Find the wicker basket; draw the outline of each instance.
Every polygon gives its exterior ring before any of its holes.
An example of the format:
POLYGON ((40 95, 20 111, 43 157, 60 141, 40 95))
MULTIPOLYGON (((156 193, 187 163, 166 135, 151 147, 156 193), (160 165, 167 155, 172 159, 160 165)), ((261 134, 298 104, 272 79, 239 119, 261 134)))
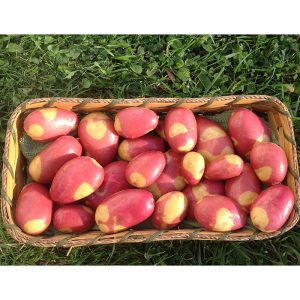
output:
POLYGON ((5 150, 3 160, 1 203, 2 220, 9 234, 16 240, 22 243, 28 243, 36 246, 45 247, 63 246, 65 247, 86 246, 97 244, 126 243, 134 243, 167 240, 217 240, 236 241, 261 240, 281 235, 292 228, 298 222, 300 210, 300 183, 295 141, 292 123, 289 112, 282 102, 276 98, 268 96, 243 96, 228 96, 209 98, 183 98, 177 99, 171 98, 123 99, 57 98, 43 98, 26 101, 16 108, 8 123, 5 144, 5 150), (180 106, 189 108, 196 112, 218 112, 242 106, 249 107, 256 111, 265 112, 271 127, 280 145, 284 150, 288 158, 289 167, 286 182, 295 194, 295 207, 284 227, 279 231, 268 233, 260 232, 250 225, 238 231, 226 233, 209 232, 200 228, 164 230, 130 230, 115 234, 106 235, 97 230, 81 234, 70 234, 48 235, 33 237, 24 233, 15 225, 13 215, 14 202, 24 184, 25 159, 20 152, 19 139, 22 135, 24 114, 33 109, 44 107, 54 107, 68 109, 78 112, 107 111, 113 112, 131 106, 143 106, 154 110, 159 113, 166 111, 175 106, 180 106))

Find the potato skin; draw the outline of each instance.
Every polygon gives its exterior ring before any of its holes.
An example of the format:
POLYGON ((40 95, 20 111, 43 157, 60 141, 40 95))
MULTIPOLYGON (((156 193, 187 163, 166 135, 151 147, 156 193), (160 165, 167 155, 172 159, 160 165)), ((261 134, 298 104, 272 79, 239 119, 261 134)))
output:
POLYGON ((158 117, 156 113, 150 109, 138 107, 130 107, 121 110, 117 113, 115 118, 114 127, 117 133, 123 137, 126 138, 134 139, 142 136, 153 130, 157 127, 158 123, 158 117))
POLYGON ((84 199, 84 203, 95 210, 98 206, 100 204, 109 196, 115 193, 125 189, 130 189, 131 185, 127 181, 125 177, 125 172, 128 162, 124 161, 116 161, 111 163, 104 167, 104 179, 102 184, 99 189, 95 191, 95 192, 84 199))
POLYGON ((211 231, 224 232, 233 231, 241 228, 245 226, 247 220, 247 216, 244 210, 240 207, 238 203, 229 198, 225 196, 219 195, 207 195, 200 201, 196 203, 194 210, 195 217, 199 224, 206 229, 211 231))
POLYGON ((92 228, 95 222, 94 213, 92 209, 86 206, 79 204, 66 204, 56 209, 53 215, 53 227, 57 230, 61 232, 68 233, 81 233, 87 231, 92 228))
POLYGON ((176 152, 187 152, 191 151, 194 147, 196 143, 197 139, 197 125, 195 117, 192 111, 186 108, 172 108, 167 114, 165 120, 165 132, 166 138, 171 148, 176 152))
POLYGON ((63 136, 58 138, 33 158, 28 167, 28 172, 32 179, 37 182, 42 183, 51 183, 56 173, 61 166, 68 161, 76 157, 81 156, 82 150, 82 146, 75 137, 69 136, 63 136))
POLYGON ((265 143, 261 143, 254 146, 250 153, 250 162, 258 178, 264 183, 268 185, 274 185, 282 182, 286 176, 288 165, 287 158, 285 153, 282 148, 275 144, 266 142, 265 143))
POLYGON ((294 195, 290 188, 287 186, 279 184, 269 187, 261 192, 260 194, 252 204, 250 211, 250 215, 253 225, 263 232, 273 232, 279 230, 285 223, 288 219, 290 215, 294 205, 294 195))
POLYGON ((197 132, 198 136, 196 145, 194 151, 201 153, 207 162, 211 161, 217 158, 226 154, 234 154, 234 148, 231 140, 229 136, 223 127, 217 123, 199 115, 196 119, 197 123, 197 132))
POLYGON ((77 127, 78 123, 78 119, 77 114, 73 112, 68 110, 57 108, 41 108, 33 111, 25 118, 24 123, 24 129, 27 134, 34 140, 38 141, 43 142, 51 141, 61 136, 69 134, 73 130, 77 127))
POLYGON ((225 192, 226 196, 234 200, 239 203, 242 208, 247 212, 249 212, 251 205, 255 200, 261 191, 261 184, 250 164, 246 163, 245 162, 242 173, 238 176, 227 180, 225 184, 225 192))
POLYGON ((97 163, 94 159, 86 156, 82 156, 73 159, 67 162, 59 169, 54 178, 51 185, 50 190, 50 195, 52 200, 56 202, 65 203, 71 203, 86 197, 91 194, 100 187, 103 181, 104 177, 104 172, 102 166, 97 163))
POLYGON ((220 157, 208 163, 206 166, 204 173, 205 178, 211 180, 223 180, 238 176, 240 175, 243 169, 243 160, 238 156, 233 154, 229 154, 220 157))
POLYGON ((203 157, 200 153, 192 151, 187 153, 183 156, 183 157, 181 161, 181 173, 183 176, 186 182, 190 185, 197 185, 200 181, 203 175, 205 166, 205 162, 203 157))
POLYGON ((163 195, 169 192, 174 191, 181 191, 186 185, 183 177, 180 172, 180 163, 184 154, 177 153, 171 149, 165 152, 166 162, 166 166, 162 173, 155 182, 148 187, 148 189, 153 195, 156 200, 163 195))
POLYGON ((173 191, 164 195, 157 200, 155 204, 155 208, 154 212, 152 216, 152 223, 155 228, 160 229, 170 229, 174 227, 180 223, 184 218, 186 214, 188 202, 185 196, 182 192, 177 191, 173 191))
POLYGON ((271 141, 271 136, 268 128, 258 116, 250 110, 245 108, 239 108, 232 113, 228 121, 228 131, 230 136, 233 141, 235 150, 236 150, 237 154, 244 158, 249 158, 250 152, 254 145, 263 142, 267 142, 271 141))
POLYGON ((114 129, 114 125, 113 121, 109 116, 104 113, 100 112, 94 112, 96 113, 91 113, 84 117, 80 122, 78 128, 78 133, 80 141, 87 156, 93 157, 99 163, 104 166, 113 161, 113 160, 116 155, 118 147, 119 136, 114 129))
POLYGON ((133 139, 126 139, 121 142, 118 149, 118 153, 121 159, 128 161, 140 154, 144 152, 154 150, 164 152, 165 150, 165 144, 163 139, 159 137, 152 135, 148 134, 139 138, 133 139))
POLYGON ((144 188, 149 186, 156 181, 163 171, 165 167, 166 163, 166 159, 164 153, 157 151, 148 151, 138 155, 129 162, 126 169, 125 174, 128 183, 135 187, 140 188, 144 188))
POLYGON ((16 224, 26 233, 32 235, 38 235, 45 231, 49 226, 51 222, 52 216, 53 203, 50 197, 47 189, 42 185, 38 183, 30 183, 25 185, 20 193, 16 203, 15 212, 15 216, 16 224))
POLYGON ((152 194, 148 191, 136 189, 126 189, 128 190, 123 190, 112 195, 105 199, 97 208, 95 215, 95 220, 100 230, 101 231, 107 234, 114 233, 125 230, 138 224, 144 221, 151 216, 154 210, 154 200, 152 194))
POLYGON ((164 129, 165 127, 165 121, 163 120, 159 120, 158 124, 155 130, 158 135, 163 139, 166 140, 166 137, 164 129))
POLYGON ((204 178, 203 178, 198 185, 194 186, 188 185, 183 191, 188 201, 188 207, 187 212, 186 219, 193 221, 195 221, 196 220, 194 214, 194 208, 197 202, 202 200, 205 195, 212 194, 225 195, 225 191, 224 182, 222 181, 218 181, 208 180, 204 178))

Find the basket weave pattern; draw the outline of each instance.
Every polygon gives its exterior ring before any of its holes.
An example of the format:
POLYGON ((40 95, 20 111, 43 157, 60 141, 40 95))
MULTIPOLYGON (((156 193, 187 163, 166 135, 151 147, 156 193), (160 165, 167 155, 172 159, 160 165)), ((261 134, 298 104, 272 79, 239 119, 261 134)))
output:
POLYGON ((2 220, 7 231, 13 238, 21 243, 28 243, 35 246, 46 247, 65 247, 88 246, 98 244, 150 242, 165 240, 216 240, 237 241, 260 240, 278 236, 291 229, 299 221, 300 207, 300 181, 293 127, 289 112, 283 103, 274 97, 255 95, 241 95, 239 96, 227 96, 208 98, 161 98, 127 99, 57 98, 44 98, 29 100, 19 105, 13 113, 8 123, 6 135, 2 174, 1 207, 2 220), (279 231, 268 233, 260 232, 250 225, 237 231, 225 233, 210 232, 201 228, 187 229, 155 230, 129 230, 114 234, 107 235, 97 231, 91 231, 81 234, 71 234, 47 235, 33 237, 24 233, 14 222, 13 212, 14 204, 24 184, 24 177, 26 170, 26 162, 20 151, 19 140, 22 135, 24 115, 33 109, 45 107, 52 107, 68 109, 77 112, 108 111, 113 113, 121 109, 134 106, 140 106, 155 110, 157 113, 164 112, 175 106, 188 107, 196 113, 207 113, 218 112, 243 106, 250 108, 256 111, 265 112, 270 125, 280 145, 287 155, 289 167, 286 182, 295 194, 295 207, 284 227, 279 231))

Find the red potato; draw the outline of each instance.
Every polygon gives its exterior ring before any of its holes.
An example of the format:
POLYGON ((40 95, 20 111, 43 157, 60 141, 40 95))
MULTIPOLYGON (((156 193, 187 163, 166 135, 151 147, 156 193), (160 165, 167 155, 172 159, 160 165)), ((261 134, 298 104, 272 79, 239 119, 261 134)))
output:
POLYGON ((126 139, 121 142, 118 149, 118 153, 121 159, 128 161, 140 154, 144 152, 154 150, 164 152, 165 150, 165 144, 163 139, 159 137, 152 135, 146 135, 139 138, 133 139, 126 139))
POLYGON ((104 179, 102 184, 99 189, 95 191, 95 192, 84 199, 84 203, 89 206, 95 209, 109 196, 115 193, 125 189, 130 189, 131 187, 127 181, 125 177, 125 172, 128 162, 124 161, 116 161, 111 163, 104 167, 104 179))
POLYGON ((57 139, 43 150, 37 155, 32 160, 29 165, 28 172, 32 179, 37 182, 42 183, 51 183, 56 173, 61 166, 68 161, 76 157, 81 156, 82 150, 82 146, 75 137, 69 136, 62 136, 57 139))
POLYGON ((158 123, 158 117, 155 112, 151 110, 146 108, 136 107, 130 107, 125 109, 120 110, 116 115, 114 125, 116 132, 123 137, 126 138, 134 139, 142 136, 153 130, 157 127, 158 123))
POLYGON ((197 123, 197 132, 198 136, 196 145, 194 151, 201 153, 207 162, 211 161, 221 156, 228 154, 234 154, 234 148, 232 142, 230 138, 222 126, 217 123, 199 115, 196 119, 197 123))
POLYGON ((258 178, 264 183, 268 185, 274 185, 282 182, 286 176, 288 165, 287 158, 285 152, 277 145, 273 143, 268 143, 266 142, 255 145, 252 149, 250 153, 250 161, 253 168, 258 178))
POLYGON ((250 215, 253 225, 263 232, 273 232, 279 230, 285 223, 288 219, 290 215, 294 205, 294 195, 290 188, 287 186, 279 184, 274 186, 269 187, 263 191, 261 193, 253 203, 251 206, 250 215))
POLYGON ((165 132, 166 138, 170 146, 174 151, 179 152, 187 152, 191 151, 194 147, 196 143, 197 139, 197 125, 195 117, 192 111, 186 108, 173 108, 167 113, 165 121, 165 132))
POLYGON ((242 173, 238 176, 227 180, 225 184, 225 192, 226 196, 234 200, 239 203, 242 208, 247 212, 249 212, 250 206, 254 202, 258 195, 261 191, 261 184, 251 166, 248 163, 244 165, 242 173))
POLYGON ((238 176, 240 175, 243 169, 243 160, 238 156, 233 154, 229 154, 218 158, 208 163, 206 166, 204 173, 205 178, 206 178, 210 180, 223 180, 238 176))
POLYGON ((82 119, 78 127, 78 133, 80 141, 86 154, 87 155, 94 158, 97 162, 104 166, 113 161, 113 160, 116 155, 118 147, 119 135, 115 132, 113 121, 105 113, 99 112, 89 114, 82 119))
POLYGON ((93 158, 82 156, 73 159, 67 162, 59 169, 54 178, 51 185, 50 192, 51 199, 56 202, 65 203, 69 203, 74 202, 88 196, 98 189, 102 183, 104 178, 104 172, 102 166, 97 163, 93 158))
POLYGON ((269 129, 257 115, 251 111, 245 108, 239 108, 232 113, 228 121, 228 131, 230 136, 233 141, 235 149, 238 155, 244 158, 249 158, 250 151, 254 145, 263 142, 267 142, 271 141, 271 137, 269 129))
POLYGON ((165 152, 166 160, 166 166, 162 173, 155 182, 148 187, 148 189, 153 195, 156 200, 163 195, 169 192, 174 191, 181 191, 186 185, 183 177, 180 172, 180 163, 182 159, 183 155, 175 152, 171 149, 165 152))
POLYGON ((156 132, 162 139, 166 140, 166 139, 165 130, 164 132, 165 124, 164 126, 165 121, 163 120, 159 120, 158 124, 156 128, 156 132))
POLYGON ((197 202, 202 200, 204 196, 211 194, 225 195, 224 181, 218 181, 208 180, 204 178, 203 178, 199 184, 195 186, 188 185, 183 191, 188 201, 188 207, 187 212, 186 219, 193 221, 195 220, 194 212, 194 208, 197 202))
POLYGON ((227 197, 220 195, 207 195, 200 201, 196 203, 194 210, 195 217, 199 224, 206 229, 211 231, 224 232, 233 231, 241 228, 245 226, 247 220, 247 216, 245 211, 240 207, 238 203, 227 197))
POLYGON ((174 191, 166 194, 161 197, 157 200, 155 204, 155 208, 154 212, 152 216, 152 223, 155 228, 160 229, 170 229, 174 227, 180 223, 184 218, 186 214, 188 202, 185 196, 182 192, 174 191))
POLYGON ((32 235, 38 235, 45 231, 49 226, 51 222, 52 215, 53 203, 50 198, 48 191, 44 186, 38 183, 30 183, 24 186, 17 200, 15 210, 15 217, 17 225, 26 233, 32 235))
POLYGON ((114 194, 110 196, 103 202, 99 205, 96 211, 95 215, 95 219, 98 226, 101 231, 105 233, 114 233, 125 230, 138 224, 144 221, 151 216, 154 210, 154 200, 152 194, 148 191, 136 189, 127 189, 114 194))
POLYGON ((183 176, 186 182, 190 185, 195 185, 199 183, 203 175, 205 166, 205 162, 203 157, 200 153, 191 151, 185 154, 181 162, 181 173, 183 176))
POLYGON ((157 151, 148 151, 138 155, 129 162, 126 169, 125 174, 127 181, 133 186, 139 188, 144 188, 149 186, 156 181, 163 171, 165 167, 166 163, 166 159, 164 153, 157 151))
POLYGON ((45 142, 53 140, 61 136, 69 134, 73 130, 77 127, 78 121, 77 115, 73 112, 68 110, 57 108, 41 108, 33 111, 25 118, 24 123, 24 129, 27 134, 34 140, 42 142, 45 142))
POLYGON ((54 212, 53 217, 53 227, 57 230, 61 232, 68 233, 81 233, 87 231, 93 227, 95 220, 94 213, 92 209, 86 206, 79 204, 67 204, 60 207, 54 212))

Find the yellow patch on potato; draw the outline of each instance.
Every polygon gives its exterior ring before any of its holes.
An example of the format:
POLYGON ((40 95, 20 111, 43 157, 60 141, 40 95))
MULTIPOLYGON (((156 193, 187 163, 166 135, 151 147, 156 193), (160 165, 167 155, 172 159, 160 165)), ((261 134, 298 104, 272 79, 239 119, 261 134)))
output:
POLYGON ((100 204, 97 208, 95 215, 95 218, 97 221, 98 222, 104 223, 108 221, 110 215, 109 214, 109 210, 107 206, 103 204, 100 204))
POLYGON ((246 191, 244 192, 239 196, 238 200, 239 204, 243 206, 247 206, 251 204, 256 198, 258 194, 256 192, 250 191, 246 191))
POLYGON ((242 160, 239 156, 233 154, 229 154, 229 155, 224 156, 227 162, 231 164, 238 165, 242 164, 243 161, 242 160))
POLYGON ((234 146, 237 146, 238 144, 238 142, 235 138, 231 137, 232 143, 233 141, 234 146))
MULTIPOLYGON (((187 200, 184 194, 177 192, 179 193, 174 193, 166 202, 164 206, 164 211, 162 219, 164 223, 168 224, 172 224, 176 218, 180 217, 185 210, 187 205, 187 200)), ((169 197, 168 194, 167 197, 169 197)))
POLYGON ((41 175, 42 171, 41 160, 41 158, 38 154, 37 157, 36 155, 32 161, 31 161, 29 165, 29 169, 28 170, 31 177, 34 181, 38 181, 41 175))
POLYGON ((115 233, 122 231, 127 229, 128 228, 123 226, 119 224, 118 225, 117 218, 118 217, 114 217, 113 220, 113 229, 115 233))
POLYGON ((184 169, 191 173, 196 180, 200 180, 202 178, 204 170, 205 164, 205 162, 203 157, 200 153, 196 152, 190 152, 186 154, 183 159, 183 165, 184 169))
POLYGON ((114 122, 114 126, 115 130, 119 133, 122 132, 121 124, 119 119, 120 118, 116 117, 114 122))
POLYGON ((82 207, 86 212, 90 214, 94 214, 93 210, 90 208, 86 206, 82 206, 82 207))
POLYGON ((91 160, 93 164, 97 166, 98 167, 102 168, 102 167, 94 158, 90 157, 91 160))
POLYGON ((233 216, 231 212, 226 208, 221 208, 217 211, 216 216, 216 220, 215 224, 213 228, 214 231, 224 232, 229 231, 233 228, 234 224, 233 216))
POLYGON ((146 183, 146 179, 145 178, 141 173, 137 172, 133 172, 130 176, 129 178, 130 184, 134 185, 136 187, 141 188, 145 187, 146 183))
POLYGON ((51 121, 55 119, 57 115, 57 109, 55 108, 43 108, 45 109, 41 109, 40 111, 43 116, 46 120, 51 121))
POLYGON ((107 126, 106 122, 102 120, 97 120, 99 121, 88 121, 86 126, 86 130, 89 136, 96 140, 100 140, 104 138, 107 132, 107 126))
POLYGON ((38 124, 33 124, 29 126, 28 133, 32 138, 38 138, 42 136, 43 136, 44 132, 44 130, 42 126, 38 124))
POLYGON ((72 229, 68 227, 61 229, 58 230, 61 232, 68 233, 72 233, 72 229))
POLYGON ((93 113, 90 113, 83 118, 83 120, 89 120, 87 121, 92 120, 90 121, 99 120, 106 120, 110 119, 105 113, 97 112, 93 113))
POLYGON ((215 155, 208 151, 203 149, 202 149, 197 152, 201 153, 205 160, 209 162, 212 161, 217 158, 221 156, 229 154, 233 154, 234 152, 232 148, 228 146, 226 146, 221 152, 220 154, 216 155, 215 155))
POLYGON ((255 207, 251 210, 250 214, 252 223, 260 229, 261 231, 265 231, 266 233, 265 227, 269 224, 269 220, 267 212, 263 208, 259 207, 255 207))
POLYGON ((188 139, 185 145, 181 146, 178 147, 178 151, 184 152, 188 152, 188 151, 192 150, 195 144, 195 141, 192 139, 188 139))
POLYGON ((44 221, 45 220, 39 219, 34 219, 27 221, 24 225, 24 231, 28 234, 35 234, 39 232, 44 231, 47 227, 47 226, 44 221))
POLYGON ((201 135, 201 139, 200 137, 201 142, 205 142, 222 137, 226 136, 226 133, 221 128, 214 126, 210 126, 205 129, 201 135))
POLYGON ((118 151, 119 156, 124 160, 129 161, 132 159, 129 153, 129 144, 127 140, 123 140, 119 146, 118 151))
POLYGON ((261 181, 265 181, 269 179, 272 173, 272 168, 268 166, 264 166, 257 169, 254 169, 255 172, 258 177, 261 181))
POLYGON ((185 189, 183 188, 187 185, 186 184, 184 180, 183 176, 178 176, 174 179, 174 183, 173 183, 175 188, 177 189, 175 190, 180 190, 185 189))
POLYGON ((93 187, 88 183, 86 182, 84 182, 77 188, 74 194, 74 200, 79 200, 93 193, 94 191, 93 187))
POLYGON ((203 199, 203 197, 209 194, 206 187, 204 187, 206 186, 200 183, 199 185, 195 186, 192 187, 192 192, 196 200, 199 201, 203 199))
POLYGON ((156 183, 151 184, 148 188, 148 190, 152 193, 155 198, 159 198, 161 196, 161 192, 156 183))
POLYGON ((183 133, 187 133, 188 131, 187 127, 184 124, 176 122, 172 124, 169 130, 169 134, 170 138, 173 138, 183 133))
POLYGON ((104 224, 98 224, 99 230, 104 233, 108 233, 110 231, 108 226, 104 224))

